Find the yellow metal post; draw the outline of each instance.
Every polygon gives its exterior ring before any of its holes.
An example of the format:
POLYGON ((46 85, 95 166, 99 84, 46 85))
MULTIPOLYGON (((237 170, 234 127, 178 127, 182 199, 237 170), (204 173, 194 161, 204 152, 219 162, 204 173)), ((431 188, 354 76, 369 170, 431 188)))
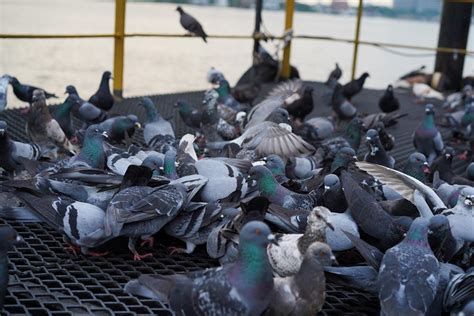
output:
MULTIPOLYGON (((290 74, 290 61, 291 45, 291 41, 285 46, 283 54, 282 66, 281 77, 284 78, 289 78, 290 74)), ((292 29, 293 25, 293 21, 294 9, 295 1, 293 0, 286 0, 286 8, 285 13, 286 11, 285 24, 285 33, 289 32, 292 29)))
POLYGON ((115 3, 116 7, 115 14, 115 32, 114 55, 114 70, 113 74, 114 78, 113 85, 114 95, 121 98, 123 90, 123 80, 124 58, 124 45, 125 23, 125 18, 126 0, 116 0, 115 3))
POLYGON ((359 41, 360 29, 361 20, 363 8, 363 0, 359 0, 359 2, 357 14, 356 26, 354 42, 353 60, 352 63, 352 71, 351 78, 354 79, 356 75, 356 70, 358 54, 359 41))

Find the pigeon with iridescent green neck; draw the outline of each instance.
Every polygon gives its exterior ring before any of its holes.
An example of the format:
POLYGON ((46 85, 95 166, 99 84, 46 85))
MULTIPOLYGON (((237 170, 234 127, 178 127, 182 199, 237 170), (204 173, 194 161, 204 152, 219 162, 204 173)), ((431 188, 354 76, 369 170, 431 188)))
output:
POLYGON ((130 114, 126 116, 117 116, 106 120, 97 125, 109 135, 109 140, 112 142, 120 142, 128 138, 131 138, 135 132, 136 129, 141 127, 141 126, 136 115, 130 114))
POLYGON ((420 152, 424 154, 427 158, 428 163, 431 164, 444 148, 444 144, 440 133, 436 126, 435 121, 435 115, 434 108, 432 104, 428 104, 425 108, 425 116, 420 124, 417 128, 414 133, 413 139, 414 147, 420 152))
POLYGON ((72 157, 69 163, 72 166, 83 166, 91 168, 104 169, 106 164, 106 159, 107 159, 104 147, 104 140, 108 138, 108 134, 104 131, 97 125, 90 125, 86 131, 82 148, 80 152, 77 156, 72 157))
POLYGON ((219 96, 218 101, 226 106, 231 108, 237 112, 244 111, 246 108, 241 104, 232 96, 229 83, 226 79, 223 78, 218 81, 218 86, 216 90, 219 96))
POLYGON ((59 105, 52 114, 52 117, 57 121, 68 138, 70 139, 74 136, 75 130, 72 121, 71 116, 71 112, 76 102, 71 98, 68 97, 63 104, 59 105))
POLYGON ((262 314, 270 302, 274 285, 272 270, 266 254, 267 245, 275 240, 267 225, 262 222, 252 221, 245 225, 239 235, 239 256, 235 262, 224 266, 186 274, 162 275, 143 275, 137 280, 131 281, 124 286, 126 292, 134 295, 138 295, 154 299, 169 305, 177 315, 258 315, 262 314))
POLYGON ((45 97, 46 99, 51 98, 57 98, 56 94, 49 93, 44 90, 41 88, 20 83, 18 79, 15 77, 11 77, 10 79, 10 83, 13 89, 13 91, 16 97, 21 101, 29 103, 30 105, 34 102, 33 97, 34 92, 35 90, 39 90, 44 91, 45 97))
POLYGON ((178 108, 178 112, 183 122, 189 127, 196 130, 200 129, 201 119, 201 112, 197 109, 195 108, 187 102, 179 100, 173 107, 178 108))
POLYGON ((400 243, 387 251, 382 260, 378 277, 379 289, 379 298, 381 306, 381 311, 383 315, 424 315, 434 300, 440 276, 439 273, 440 266, 438 261, 430 248, 428 241, 428 228, 429 220, 422 218, 417 218, 412 224, 404 240, 400 243))
POLYGON ((164 176, 172 180, 178 179, 179 177, 176 170, 176 164, 177 166, 176 158, 177 154, 175 149, 171 147, 165 154, 163 168, 164 176))
POLYGON ((416 152, 411 154, 410 154, 404 167, 402 170, 404 173, 424 183, 426 183, 427 178, 425 177, 429 174, 430 170, 428 163, 425 156, 422 153, 416 152))
POLYGON ((256 185, 261 195, 269 199, 270 202, 290 209, 301 210, 306 210, 310 211, 318 202, 318 195, 317 191, 313 191, 307 194, 301 194, 292 192, 279 184, 273 176, 270 170, 263 166, 254 166, 249 172, 249 177, 256 181, 256 185))
POLYGON ((150 98, 144 97, 138 104, 144 107, 146 112, 146 119, 144 124, 144 128, 143 135, 145 142, 148 146, 153 146, 154 138, 158 135, 169 135, 175 138, 175 134, 173 128, 169 122, 162 117, 158 111, 150 98))

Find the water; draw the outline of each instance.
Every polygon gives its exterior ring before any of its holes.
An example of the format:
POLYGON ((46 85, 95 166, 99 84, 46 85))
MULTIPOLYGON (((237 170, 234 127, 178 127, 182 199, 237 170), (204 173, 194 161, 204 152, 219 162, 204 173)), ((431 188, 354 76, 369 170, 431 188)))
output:
MULTIPOLYGON (((232 40, 210 39, 208 45, 196 38, 127 38, 125 45, 124 96, 130 96, 204 89, 210 87, 205 78, 206 72, 212 66, 222 70, 231 83, 235 83, 243 72, 250 66, 253 42, 249 40, 232 40)), ((7 73, 17 76, 21 81, 40 86, 61 96, 68 84, 75 84, 80 94, 87 97, 96 91, 102 71, 113 69, 113 39, 44 39, 26 40, 0 39, 0 74, 7 73)), ((62 33, 114 33, 114 1, 80 0, 0 0, 0 33, 62 33)), ((292 50, 292 63, 298 67, 302 78, 310 80, 324 80, 337 60, 345 72, 341 81, 349 80, 353 45, 326 41, 294 40, 292 50)), ((361 33, 364 40, 431 46, 436 46, 439 29, 439 23, 391 19, 376 17, 363 17, 361 33)), ((372 75, 367 81, 367 87, 382 88, 402 74, 423 64, 431 71, 434 64, 434 55, 422 57, 405 57, 391 54, 374 47, 360 46, 357 73, 367 71, 372 75)), ((184 34, 174 4, 128 2, 126 17, 126 32, 156 32, 184 34)), ((208 34, 252 34, 255 11, 247 9, 208 7, 185 5, 184 9, 200 20, 208 34)), ((330 36, 345 38, 353 38, 355 28, 355 17, 297 12, 294 18, 295 34, 330 36)), ((284 24, 284 12, 264 11, 263 17, 266 28, 273 34, 280 35, 284 24)), ((474 69, 473 58, 467 57, 464 74, 472 74, 474 69)), ((474 50, 473 32, 468 44, 470 50, 474 50)), ((413 54, 428 54, 424 51, 403 51, 413 54)), ((276 43, 267 43, 266 47, 273 51, 276 43)))

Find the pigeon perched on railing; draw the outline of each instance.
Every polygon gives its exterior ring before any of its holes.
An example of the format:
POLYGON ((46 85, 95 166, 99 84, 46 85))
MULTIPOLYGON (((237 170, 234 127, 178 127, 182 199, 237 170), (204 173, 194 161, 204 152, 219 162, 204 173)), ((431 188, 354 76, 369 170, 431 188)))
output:
POLYGON ((180 13, 180 23, 184 29, 185 29, 196 36, 200 37, 204 40, 203 41, 207 43, 207 35, 204 30, 201 24, 193 17, 187 13, 179 6, 175 9, 180 13))

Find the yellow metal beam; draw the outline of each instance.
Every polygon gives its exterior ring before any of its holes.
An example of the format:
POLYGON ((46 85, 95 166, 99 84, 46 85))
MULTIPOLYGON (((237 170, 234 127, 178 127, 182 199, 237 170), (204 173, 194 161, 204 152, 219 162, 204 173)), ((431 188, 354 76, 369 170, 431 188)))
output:
POLYGON ((125 26, 125 18, 126 0, 116 0, 115 3, 116 7, 115 14, 115 27, 114 60, 114 68, 113 77, 114 75, 113 87, 114 95, 121 98, 123 90, 123 81, 124 59, 124 48, 125 26))
POLYGON ((359 43, 360 29, 361 20, 363 8, 363 0, 359 0, 359 2, 357 14, 356 27, 354 41, 354 47, 352 65, 352 69, 351 78, 354 79, 356 74, 356 68, 357 64, 359 43))
MULTIPOLYGON (((290 63, 291 45, 291 41, 287 43, 288 44, 284 47, 282 65, 281 77, 284 78, 289 78, 290 74, 290 63)), ((286 12, 285 23, 285 33, 289 32, 292 29, 293 25, 293 17, 294 13, 295 1, 293 0, 286 0, 286 7, 285 14, 286 12)))

